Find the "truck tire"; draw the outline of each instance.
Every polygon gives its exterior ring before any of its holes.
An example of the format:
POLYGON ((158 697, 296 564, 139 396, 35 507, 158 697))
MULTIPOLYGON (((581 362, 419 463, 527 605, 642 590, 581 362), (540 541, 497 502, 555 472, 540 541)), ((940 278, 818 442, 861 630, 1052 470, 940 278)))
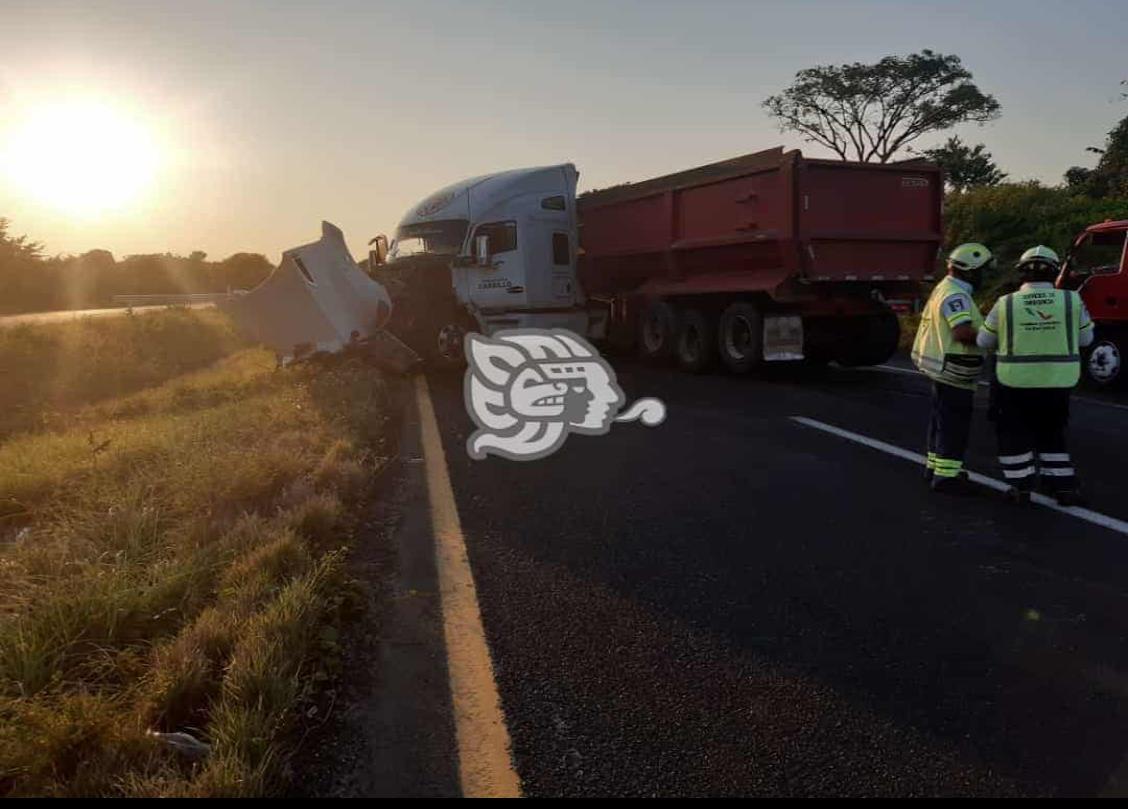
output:
POLYGON ((1109 390, 1123 388, 1127 376, 1123 369, 1125 341, 1121 333, 1114 333, 1109 336, 1098 338, 1086 352, 1083 364, 1083 374, 1086 381, 1094 388, 1109 390))
POLYGON ((725 366, 734 373, 746 373, 763 362, 763 314, 755 304, 747 302, 735 302, 726 307, 720 318, 717 336, 718 351, 725 366))
POLYGON ((470 315, 459 312, 451 312, 444 316, 439 314, 415 325, 409 337, 404 341, 420 355, 428 369, 435 372, 457 372, 465 369, 464 340, 467 333, 480 331, 478 325, 470 315))
POLYGON ((681 316, 676 349, 676 358, 678 365, 682 370, 692 373, 702 373, 712 366, 716 356, 716 340, 713 323, 707 315, 698 309, 689 309, 681 316))
POLYGON ((647 361, 657 363, 667 362, 674 356, 679 329, 679 320, 677 312, 671 303, 656 299, 648 305, 639 321, 638 336, 638 348, 640 356, 647 361))
POLYGON ((871 366, 883 364, 891 358, 898 348, 900 336, 900 324, 896 315, 892 310, 886 309, 878 313, 861 318, 854 328, 847 328, 844 333, 849 336, 841 342, 842 347, 835 359, 840 364, 847 367, 871 366))

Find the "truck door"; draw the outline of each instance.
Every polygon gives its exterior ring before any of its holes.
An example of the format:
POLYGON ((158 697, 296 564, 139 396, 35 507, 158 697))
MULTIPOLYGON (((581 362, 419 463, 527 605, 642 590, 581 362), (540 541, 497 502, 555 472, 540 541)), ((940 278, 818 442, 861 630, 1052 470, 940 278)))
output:
POLYGON ((523 280, 527 249, 525 244, 527 236, 519 226, 515 217, 482 223, 475 226, 471 233, 470 250, 473 263, 463 270, 466 298, 482 311, 497 311, 522 306, 525 297, 523 280), (479 264, 478 246, 482 236, 489 238, 489 266, 479 264))
POLYGON ((1071 251, 1067 266, 1067 273, 1063 279, 1063 286, 1079 290, 1092 317, 1097 321, 1128 321, 1128 277, 1124 273, 1126 233, 1122 231, 1094 231, 1083 235, 1071 251))

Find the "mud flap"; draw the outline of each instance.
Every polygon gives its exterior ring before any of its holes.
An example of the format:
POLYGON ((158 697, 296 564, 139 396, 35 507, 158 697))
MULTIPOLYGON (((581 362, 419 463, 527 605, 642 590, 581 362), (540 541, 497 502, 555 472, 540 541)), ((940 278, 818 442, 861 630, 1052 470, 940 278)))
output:
POLYGON ((278 268, 260 285, 248 293, 236 295, 219 305, 248 337, 273 348, 283 363, 317 352, 335 352, 373 336, 383 327, 391 312, 391 300, 384 286, 365 275, 350 255, 340 228, 323 221, 321 240, 286 251, 278 268))
POLYGON ((804 340, 802 318, 797 315, 765 315, 763 330, 763 356, 765 361, 791 361, 804 359, 803 346, 804 340))

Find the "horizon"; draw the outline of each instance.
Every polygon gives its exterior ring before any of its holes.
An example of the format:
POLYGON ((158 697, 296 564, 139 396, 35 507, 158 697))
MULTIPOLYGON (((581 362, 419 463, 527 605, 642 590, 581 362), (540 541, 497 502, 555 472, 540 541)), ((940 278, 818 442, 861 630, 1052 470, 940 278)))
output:
POLYGON ((205 252, 214 261, 239 252, 262 253, 275 263, 283 250, 315 240, 323 218, 341 227, 355 256, 363 257, 370 236, 392 233, 403 211, 438 188, 471 176, 524 166, 575 162, 582 190, 632 182, 781 145, 813 157, 833 156, 792 133, 781 133, 759 105, 807 66, 874 60, 928 48, 960 56, 979 87, 1002 103, 1002 118, 984 126, 962 126, 916 143, 917 150, 937 145, 955 133, 971 144, 983 142, 1010 180, 1058 185, 1069 166, 1093 166, 1097 157, 1089 152, 1126 113, 1115 26, 1116 4, 1105 2, 975 5, 968 3, 709 3, 687 8, 671 3, 569 4, 489 2, 468 6, 433 0, 406 7, 338 2, 313 8, 290 4, 204 2, 188 8, 121 0, 87 8, 68 3, 12 3, 5 16, 14 44, 0 59, 0 158, 7 147, 10 168, 37 164, 40 173, 11 171, 0 189, 0 216, 52 255, 105 249, 116 255, 205 252), (795 38, 773 37, 770 52, 761 47, 760 30, 801 32, 795 38))

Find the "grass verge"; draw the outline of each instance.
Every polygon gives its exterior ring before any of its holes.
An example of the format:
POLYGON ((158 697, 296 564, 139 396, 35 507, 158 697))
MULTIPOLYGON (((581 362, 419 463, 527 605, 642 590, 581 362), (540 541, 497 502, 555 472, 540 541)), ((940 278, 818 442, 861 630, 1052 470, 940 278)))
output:
POLYGON ((208 365, 233 351, 240 344, 229 320, 217 312, 171 309, 161 313, 103 318, 89 318, 47 326, 21 325, 0 329, 0 439, 17 432, 63 425, 75 407, 89 402, 121 396, 208 365))
MULTIPOLYGON (((44 425, 25 418, 0 447, 0 795, 262 795, 276 791, 285 780, 290 727, 318 682, 332 676, 337 627, 358 601, 343 564, 357 504, 367 495, 373 469, 383 462, 388 394, 378 372, 355 359, 279 370, 268 352, 240 346, 218 314, 171 312, 83 323, 79 333, 99 344, 98 357, 130 356, 150 363, 145 373, 123 372, 111 386, 84 372, 58 387, 28 382, 22 402, 41 401, 43 390, 61 391, 66 422, 44 425), (188 359, 174 357, 186 335, 212 333, 188 359), (179 376, 186 364, 200 366, 220 355, 212 365, 179 376), (136 389, 128 395, 112 395, 117 386, 136 389)), ((24 335, 0 337, 0 355, 13 344, 53 349, 77 337, 24 335)))

